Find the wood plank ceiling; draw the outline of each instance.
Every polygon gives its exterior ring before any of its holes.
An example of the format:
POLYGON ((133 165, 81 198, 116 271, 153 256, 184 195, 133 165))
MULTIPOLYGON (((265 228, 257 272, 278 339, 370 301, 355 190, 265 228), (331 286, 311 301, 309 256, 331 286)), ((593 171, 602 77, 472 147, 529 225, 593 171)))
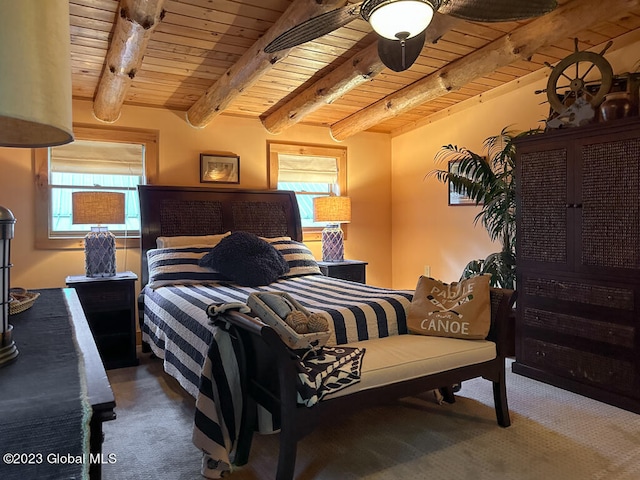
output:
MULTIPOLYGON (((592 48, 598 52, 608 40, 621 42, 640 31, 640 0, 559 0, 557 12, 525 22, 472 23, 439 14, 433 25, 436 43, 427 43, 416 63, 409 70, 399 73, 380 67, 370 76, 350 75, 359 80, 354 88, 341 87, 339 93, 294 120, 307 124, 327 126, 341 139, 363 130, 396 134, 420 124, 427 118, 456 104, 542 69, 550 71, 545 62, 553 64, 574 52, 574 37, 579 38, 581 50, 592 48), (510 51, 487 72, 472 63, 474 51, 477 59, 498 56, 506 48, 510 51), (356 121, 358 115, 376 119, 371 125, 356 121), (388 111, 389 106, 407 103, 401 109, 388 111), (376 102, 384 114, 374 116, 376 102), (442 92, 436 92, 432 85, 442 85, 442 92), (477 75, 464 67, 473 64, 477 75), (524 43, 513 46, 512 39, 524 43)), ((239 64, 259 54, 261 43, 277 35, 278 20, 293 3, 310 4, 307 8, 317 8, 315 0, 157 0, 164 10, 162 18, 150 34, 142 62, 124 93, 124 104, 173 109, 188 113, 211 86, 233 79, 239 64)), ((277 110, 289 101, 297 102, 308 87, 328 89, 347 71, 354 70, 354 55, 364 55, 377 38, 367 22, 358 19, 324 37, 292 49, 244 88, 225 106, 212 114, 237 115, 262 119, 265 124, 278 115, 277 110)), ((73 97, 94 101, 122 5, 141 0, 69 0, 70 12, 73 97)), ((333 6, 346 3, 334 0, 327 2, 333 6)))

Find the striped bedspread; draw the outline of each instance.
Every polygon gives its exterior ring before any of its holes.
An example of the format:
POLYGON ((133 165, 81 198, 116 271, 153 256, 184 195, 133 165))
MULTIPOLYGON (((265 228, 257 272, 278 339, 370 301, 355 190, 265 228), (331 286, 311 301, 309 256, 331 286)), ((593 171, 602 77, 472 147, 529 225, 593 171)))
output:
POLYGON ((148 288, 143 289, 145 307, 142 339, 150 344, 155 354, 164 359, 165 371, 176 378, 192 396, 197 397, 201 371, 213 334, 214 327, 209 324, 206 307, 213 303, 244 302, 252 291, 286 291, 311 312, 319 312, 328 319, 333 331, 327 345, 342 344, 403 333, 407 333, 406 314, 413 292, 393 290, 317 275, 309 275, 289 279, 279 280, 265 287, 244 287, 234 284, 165 286, 152 290, 148 288))
POLYGON ((245 302, 250 293, 258 291, 272 291, 287 292, 311 312, 321 313, 328 320, 333 332, 327 344, 342 344, 403 333, 407 333, 406 314, 413 292, 386 289, 318 275, 307 275, 278 281, 264 287, 244 287, 230 283, 211 285, 178 285, 144 289, 144 323, 142 327, 143 341, 148 342, 156 355, 164 360, 164 370, 179 381, 182 387, 196 399, 196 420, 194 428, 194 444, 206 452, 203 464, 203 474, 210 478, 219 478, 218 474, 230 467, 228 457, 239 423, 238 415, 242 400, 238 397, 239 388, 234 379, 237 367, 230 344, 221 331, 209 323, 206 306, 220 303, 245 302), (230 405, 222 410, 219 388, 223 388, 226 397, 231 397, 230 405))

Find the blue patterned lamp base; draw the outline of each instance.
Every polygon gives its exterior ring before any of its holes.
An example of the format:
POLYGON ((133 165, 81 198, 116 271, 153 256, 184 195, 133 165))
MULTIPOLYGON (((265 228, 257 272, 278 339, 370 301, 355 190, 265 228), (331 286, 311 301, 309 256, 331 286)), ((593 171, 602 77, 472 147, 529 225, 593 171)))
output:
POLYGON ((115 276, 116 272, 116 257, 115 236, 105 227, 92 227, 91 231, 85 237, 84 243, 85 245, 85 273, 87 277, 108 277, 115 276))
POLYGON ((322 251, 323 261, 331 262, 344 261, 344 246, 343 242, 344 236, 339 224, 331 224, 322 230, 322 251))

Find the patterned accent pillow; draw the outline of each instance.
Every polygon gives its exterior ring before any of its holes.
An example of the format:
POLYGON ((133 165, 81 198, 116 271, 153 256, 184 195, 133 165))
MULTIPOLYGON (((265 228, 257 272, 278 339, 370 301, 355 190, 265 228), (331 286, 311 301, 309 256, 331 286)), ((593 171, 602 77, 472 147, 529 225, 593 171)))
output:
POLYGON ((288 264, 290 271, 280 276, 280 278, 289 278, 307 275, 318 274, 322 273, 313 254, 305 244, 292 240, 287 237, 268 238, 266 240, 270 243, 280 252, 288 264))
POLYGON ((413 298, 407 313, 407 326, 411 333, 434 336, 469 339, 486 339, 491 326, 490 275, 485 274, 463 279, 459 282, 448 284, 434 278, 423 276, 419 278, 413 298))
POLYGON ((149 287, 153 289, 163 286, 169 285, 202 284, 216 283, 229 280, 219 272, 213 269, 199 266, 197 262, 212 249, 209 245, 200 247, 166 248, 149 250, 147 254, 149 275, 149 287))

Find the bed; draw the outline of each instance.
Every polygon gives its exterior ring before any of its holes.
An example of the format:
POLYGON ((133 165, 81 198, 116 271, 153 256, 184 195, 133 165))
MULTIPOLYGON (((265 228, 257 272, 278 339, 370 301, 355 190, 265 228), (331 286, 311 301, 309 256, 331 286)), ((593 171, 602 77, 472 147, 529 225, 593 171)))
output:
POLYGON ((165 371, 176 379, 184 389, 197 399, 203 379, 203 366, 216 331, 207 314, 208 305, 245 301, 250 292, 261 291, 287 292, 311 312, 320 312, 329 322, 332 332, 328 344, 341 344, 407 333, 406 314, 413 292, 392 290, 323 276, 310 251, 302 244, 302 229, 295 194, 289 191, 222 189, 146 185, 139 187, 141 226, 142 289, 139 299, 139 315, 144 350, 150 350, 163 361, 165 371), (223 236, 236 231, 250 232, 269 241, 286 259, 290 271, 266 286, 246 287, 202 271, 194 263, 212 247, 205 244, 208 237, 223 236), (158 236, 165 240, 177 239, 188 244, 176 245, 169 242, 158 248, 158 236))

